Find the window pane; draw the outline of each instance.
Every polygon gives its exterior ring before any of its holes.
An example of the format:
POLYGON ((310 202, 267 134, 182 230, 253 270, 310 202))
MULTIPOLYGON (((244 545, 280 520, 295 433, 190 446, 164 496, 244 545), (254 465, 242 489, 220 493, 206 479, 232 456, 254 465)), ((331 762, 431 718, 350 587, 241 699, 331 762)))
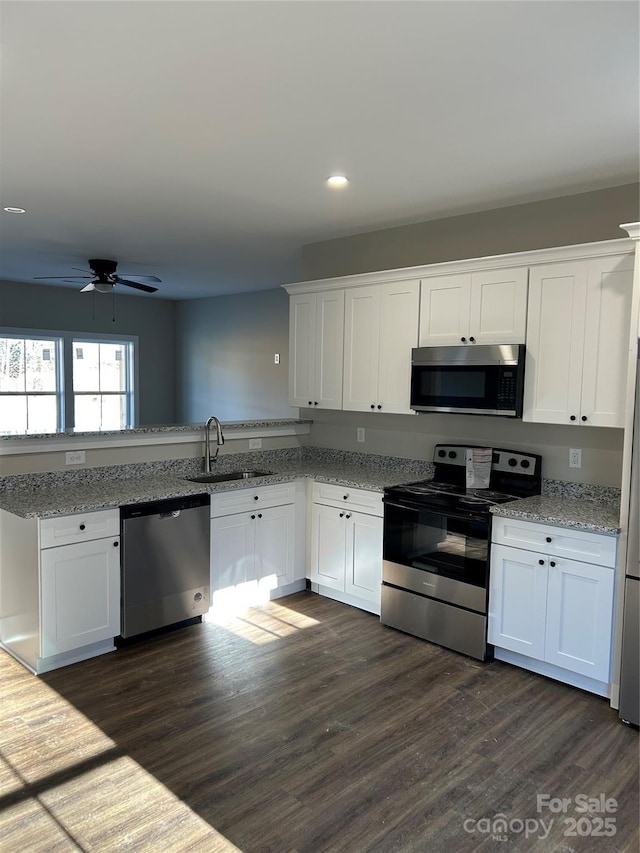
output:
POLYGON ((25 382, 27 391, 45 391, 56 392, 56 350, 54 341, 36 340, 26 339, 25 344, 25 382))
POLYGON ((27 430, 28 433, 55 433, 57 430, 57 408, 55 395, 41 395, 37 396, 27 396, 27 417, 28 421, 27 430))
POLYGON ((24 347, 24 340, 11 338, 0 338, 0 391, 24 392, 25 388, 25 370, 24 347))
POLYGON ((100 395, 75 395, 74 399, 75 405, 75 431, 100 431, 101 418, 100 395))
POLYGON ((75 431, 81 431, 120 430, 126 428, 126 395, 75 395, 75 431))
MULTIPOLYGON (((73 346, 73 377, 74 391, 100 391, 100 371, 99 366, 100 344, 74 341, 73 346)), ((76 428, 78 428, 77 419, 76 415, 76 428)))
POLYGON ((26 397, 0 397, 0 404, 2 411, 2 416, 0 426, 0 434, 4 435, 25 434, 27 430, 27 412, 26 397))
POLYGON ((100 344, 100 391, 126 391, 126 372, 125 345, 121 344, 103 344, 100 344))
POLYGON ((126 428, 126 399, 125 395, 106 395, 102 397, 102 430, 119 430, 126 428))
POLYGON ((2 412, 2 421, 0 425, 0 434, 7 435, 20 435, 38 433, 55 433, 57 429, 57 397, 53 394, 43 396, 39 395, 9 396, 0 398, 0 405, 2 412))

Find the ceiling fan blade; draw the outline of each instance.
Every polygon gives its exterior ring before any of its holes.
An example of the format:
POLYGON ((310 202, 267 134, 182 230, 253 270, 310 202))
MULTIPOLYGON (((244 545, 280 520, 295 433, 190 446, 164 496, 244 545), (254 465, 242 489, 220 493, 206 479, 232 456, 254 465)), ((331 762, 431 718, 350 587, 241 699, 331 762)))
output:
POLYGON ((156 292, 158 288, 149 286, 144 284, 132 281, 129 281, 118 276, 116 276, 116 282, 145 292, 150 293, 156 292))
POLYGON ((72 267, 72 269, 83 272, 92 272, 89 270, 87 270, 83 268, 78 268, 72 267))
POLYGON ((47 276, 33 277, 33 280, 45 279, 48 280, 59 280, 63 281, 76 280, 91 279, 95 277, 91 275, 86 275, 84 276, 47 276))
POLYGON ((123 274, 123 278, 128 280, 132 280, 144 282, 156 282, 161 283, 162 280, 156 276, 152 275, 135 275, 123 274))
POLYGON ((86 292, 93 291, 95 288, 95 283, 92 281, 91 283, 82 288, 80 292, 86 292))

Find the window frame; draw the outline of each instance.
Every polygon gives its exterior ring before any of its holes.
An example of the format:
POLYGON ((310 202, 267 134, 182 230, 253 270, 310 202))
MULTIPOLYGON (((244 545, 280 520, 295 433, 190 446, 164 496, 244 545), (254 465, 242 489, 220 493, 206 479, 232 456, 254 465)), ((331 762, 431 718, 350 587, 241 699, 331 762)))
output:
MULTIPOLYGON (((139 423, 139 371, 138 367, 139 339, 137 335, 67 330, 37 329, 0 326, 0 337, 20 339, 52 340, 56 342, 57 369, 56 374, 57 388, 55 393, 57 405, 57 423, 56 434, 75 431, 74 405, 75 395, 73 384, 73 343, 123 343, 128 351, 127 382, 130 390, 126 391, 128 424, 122 429, 133 428, 139 423)), ((2 396, 27 396, 27 392, 2 392, 2 396)), ((28 392, 33 394, 48 395, 54 392, 28 392)), ((95 430, 91 433, 99 434, 113 430, 95 430)))

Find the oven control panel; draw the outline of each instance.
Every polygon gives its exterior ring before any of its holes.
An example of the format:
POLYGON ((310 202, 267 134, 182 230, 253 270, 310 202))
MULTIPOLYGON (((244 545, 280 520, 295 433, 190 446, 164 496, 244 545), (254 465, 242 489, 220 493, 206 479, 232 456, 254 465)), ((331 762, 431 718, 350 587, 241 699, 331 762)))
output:
MULTIPOLYGON (((513 473, 524 476, 534 476, 539 475, 538 467, 540 460, 540 456, 533 454, 526 454, 515 451, 493 448, 492 469, 506 474, 513 473)), ((433 463, 459 466, 465 466, 465 451, 473 445, 435 445, 433 463)))

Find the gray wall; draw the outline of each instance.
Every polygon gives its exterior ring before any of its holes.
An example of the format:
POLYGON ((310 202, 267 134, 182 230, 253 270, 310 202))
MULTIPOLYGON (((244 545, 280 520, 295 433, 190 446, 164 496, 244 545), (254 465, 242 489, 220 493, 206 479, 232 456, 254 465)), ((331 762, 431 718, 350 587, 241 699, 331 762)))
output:
POLYGON ((95 294, 95 320, 93 316, 93 294, 81 294, 74 288, 0 281, 0 326, 67 331, 137 335, 139 340, 138 353, 139 375, 139 425, 167 424, 176 422, 175 397, 176 382, 175 367, 175 321, 176 303, 155 297, 149 298, 116 294, 115 300, 116 322, 112 321, 112 296, 107 294, 95 294))
POLYGON ((178 402, 178 416, 186 423, 203 421, 213 413, 222 420, 267 419, 297 417, 298 410, 288 406, 288 296, 283 289, 177 302, 178 402), (274 353, 280 353, 280 364, 274 364, 274 353))
POLYGON ((619 228, 619 224, 638 221, 640 217, 640 185, 632 184, 597 191, 418 223, 306 245, 301 248, 303 279, 308 280, 507 253, 627 237, 619 228))

